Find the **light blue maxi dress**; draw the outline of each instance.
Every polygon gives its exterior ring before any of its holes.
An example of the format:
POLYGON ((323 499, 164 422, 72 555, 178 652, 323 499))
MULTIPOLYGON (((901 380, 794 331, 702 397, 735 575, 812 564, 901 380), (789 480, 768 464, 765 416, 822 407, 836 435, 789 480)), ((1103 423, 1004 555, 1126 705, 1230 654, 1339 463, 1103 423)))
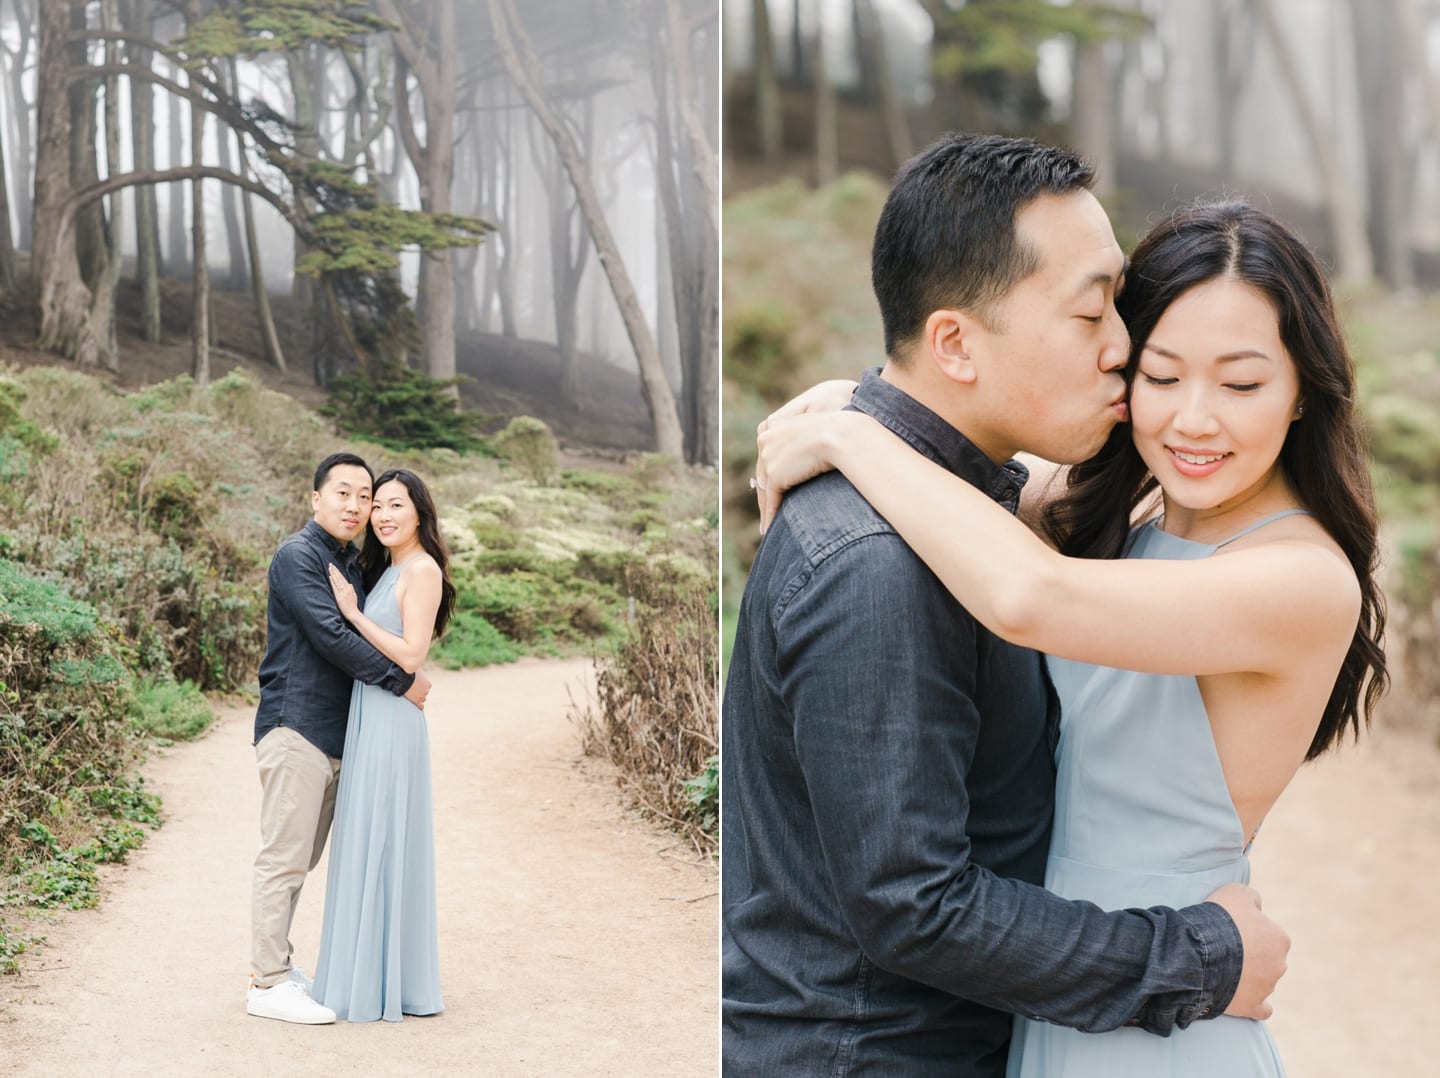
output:
MULTIPOLYGON (((378 687, 357 682, 353 689, 331 840, 322 934, 312 997, 349 1022, 400 1021, 403 1015, 431 1015, 443 1010, 439 979, 431 780, 427 726, 424 713, 409 701, 378 687)), ((401 617, 395 590, 399 567, 389 567, 366 597, 365 613, 385 630, 401 634, 401 617)))
MULTIPOLYGON (((1057 756, 1056 816, 1045 886, 1066 898, 1089 900, 1108 910, 1162 905, 1177 908, 1199 903, 1224 883, 1249 881, 1248 842, 1230 796, 1197 681, 1193 676, 1154 675, 1046 657, 1061 704, 1061 730, 1057 756)), ((1279 1078, 1285 1070, 1264 1022, 1223 1016, 1199 1021, 1164 1038, 1131 1027, 1095 1034, 1017 1018, 1007 1078, 1279 1078)), ((1303 510, 1290 510, 1265 519, 1217 544, 1202 544, 1167 534, 1152 520, 1132 531, 1125 557, 1180 560, 1200 559, 1267 523, 1303 510)))

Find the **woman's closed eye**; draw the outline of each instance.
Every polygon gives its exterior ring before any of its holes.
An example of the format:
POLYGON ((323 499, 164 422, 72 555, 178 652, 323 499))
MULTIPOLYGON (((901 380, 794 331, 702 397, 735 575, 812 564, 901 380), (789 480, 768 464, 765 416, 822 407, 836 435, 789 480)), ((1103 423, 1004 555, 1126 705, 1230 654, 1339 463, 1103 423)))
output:
POLYGON ((1162 377, 1151 375, 1141 370, 1140 376, 1145 380, 1146 384, 1154 386, 1168 386, 1178 383, 1179 379, 1175 377, 1162 377))

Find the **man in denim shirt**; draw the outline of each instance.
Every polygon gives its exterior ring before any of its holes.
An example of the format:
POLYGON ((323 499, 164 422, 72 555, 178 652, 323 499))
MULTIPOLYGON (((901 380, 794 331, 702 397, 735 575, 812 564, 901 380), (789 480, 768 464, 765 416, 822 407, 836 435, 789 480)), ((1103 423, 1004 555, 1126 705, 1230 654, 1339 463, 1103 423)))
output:
MULTIPOLYGON (((1258 1018, 1283 968, 1288 938, 1259 912, 1253 893, 1234 884, 1194 908, 1113 911, 1061 899, 1041 888, 1052 819, 1058 707, 1038 654, 1001 641, 976 622, 840 473, 830 472, 789 492, 758 553, 743 595, 723 710, 723 1067, 731 1075, 997 1076, 1004 1073, 1013 1013, 1096 1031, 1134 1024, 1159 1035, 1228 1010, 1258 1018)), ((851 403, 1013 511, 1027 472, 1009 457, 1022 450, 1062 463, 1092 456, 1122 414, 1127 338, 1113 306, 1125 264, 1104 212, 1088 190, 1092 170, 1068 152, 996 136, 949 136, 902 169, 877 226, 871 269, 885 327, 887 366, 863 379, 851 403)))
POLYGON ((352 541, 362 534, 370 514, 374 478, 364 460, 351 453, 329 455, 317 468, 312 495, 313 520, 281 543, 270 565, 266 651, 259 669, 260 697, 253 734, 261 783, 261 847, 256 859, 252 893, 252 980, 246 1010, 253 1015, 306 1024, 333 1023, 335 1013, 308 998, 308 978, 291 964, 290 927, 306 875, 319 861, 331 824, 352 691, 356 680, 378 685, 422 707, 430 685, 424 674, 409 675, 362 638, 339 613, 328 577, 328 564, 336 564, 363 598, 363 583, 352 541))

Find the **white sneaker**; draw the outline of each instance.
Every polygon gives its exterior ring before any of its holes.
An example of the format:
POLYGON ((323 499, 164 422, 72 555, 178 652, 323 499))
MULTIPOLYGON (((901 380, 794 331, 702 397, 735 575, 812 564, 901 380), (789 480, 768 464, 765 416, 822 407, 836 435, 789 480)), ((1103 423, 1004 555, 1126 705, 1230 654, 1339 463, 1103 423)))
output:
POLYGON ((289 980, 297 985, 308 995, 313 995, 313 980, 302 967, 292 966, 288 972, 289 980))
POLYGON ((251 987, 247 994, 247 1013, 254 1016, 301 1024, 327 1024, 335 1022, 336 1016, 332 1010, 314 1001, 293 981, 287 980, 268 988, 251 987))

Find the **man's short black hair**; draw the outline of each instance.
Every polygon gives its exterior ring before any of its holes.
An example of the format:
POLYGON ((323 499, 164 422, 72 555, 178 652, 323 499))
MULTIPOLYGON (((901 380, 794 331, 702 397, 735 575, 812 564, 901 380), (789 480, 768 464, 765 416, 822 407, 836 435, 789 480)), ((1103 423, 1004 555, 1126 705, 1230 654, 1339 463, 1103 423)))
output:
POLYGON ((1028 140, 994 135, 947 134, 902 166, 878 221, 872 252, 872 284, 881 310, 886 354, 894 359, 898 347, 919 335, 932 311, 944 308, 966 310, 981 316, 1015 284, 1038 269, 1038 253, 1018 241, 1014 224, 1019 210, 1042 193, 1063 194, 1089 188, 1094 178, 1093 168, 1075 153, 1028 140))
POLYGON ((364 459, 354 453, 344 452, 338 452, 330 455, 323 459, 318 466, 315 473, 313 490, 319 492, 334 467, 342 465, 353 465, 364 469, 370 477, 373 485, 374 474, 364 459))

